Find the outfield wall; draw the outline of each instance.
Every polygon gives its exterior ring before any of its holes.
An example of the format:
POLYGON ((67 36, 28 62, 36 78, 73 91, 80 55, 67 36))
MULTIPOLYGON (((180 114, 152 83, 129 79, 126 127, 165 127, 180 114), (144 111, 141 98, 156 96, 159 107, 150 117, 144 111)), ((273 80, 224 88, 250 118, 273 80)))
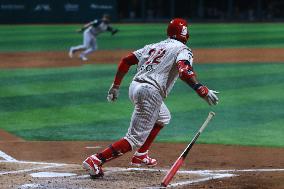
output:
POLYGON ((20 0, 0 0, 0 24, 21 23, 64 23, 85 22, 89 21, 95 18, 100 17, 105 13, 110 14, 114 22, 117 18, 116 10, 117 10, 116 0, 86 0, 82 1, 78 0, 62 0, 58 1, 52 0, 30 0, 26 1, 20 0))

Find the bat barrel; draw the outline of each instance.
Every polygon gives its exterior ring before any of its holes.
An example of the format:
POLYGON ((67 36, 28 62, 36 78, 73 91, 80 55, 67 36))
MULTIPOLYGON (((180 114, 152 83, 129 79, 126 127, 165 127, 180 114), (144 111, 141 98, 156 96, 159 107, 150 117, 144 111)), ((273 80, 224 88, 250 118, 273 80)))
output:
POLYGON ((168 172, 167 174, 163 179, 161 183, 161 186, 166 187, 170 182, 174 176, 181 166, 189 151, 197 139, 208 124, 215 114, 215 113, 211 111, 208 116, 207 118, 201 127, 198 132, 189 144, 184 151, 180 156, 175 162, 171 168, 168 172))
POLYGON ((181 156, 180 158, 178 158, 171 168, 170 170, 164 178, 161 184, 161 186, 166 187, 170 182, 178 170, 179 168, 182 164, 184 160, 181 156))

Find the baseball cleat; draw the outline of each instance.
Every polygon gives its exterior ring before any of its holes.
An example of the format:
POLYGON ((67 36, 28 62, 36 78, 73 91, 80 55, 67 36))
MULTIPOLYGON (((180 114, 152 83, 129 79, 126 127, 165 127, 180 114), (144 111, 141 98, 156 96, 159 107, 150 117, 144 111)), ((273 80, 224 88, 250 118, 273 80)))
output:
POLYGON ((80 59, 84 61, 87 61, 89 59, 85 56, 83 55, 80 55, 80 59))
POLYGON ((150 158, 148 155, 148 151, 144 152, 146 153, 141 153, 135 152, 134 157, 133 155, 132 160, 130 164, 133 166, 138 166, 136 167, 144 166, 153 167, 157 165, 157 160, 155 159, 150 158))
POLYGON ((102 164, 101 160, 99 160, 95 155, 91 155, 93 156, 89 156, 84 162, 83 160, 83 168, 87 171, 88 171, 91 177, 91 178, 95 179, 96 178, 103 177, 104 174, 102 168, 102 164))
POLYGON ((70 58, 73 58, 73 52, 74 54, 73 50, 74 52, 73 48, 70 48, 69 53, 68 53, 70 58))

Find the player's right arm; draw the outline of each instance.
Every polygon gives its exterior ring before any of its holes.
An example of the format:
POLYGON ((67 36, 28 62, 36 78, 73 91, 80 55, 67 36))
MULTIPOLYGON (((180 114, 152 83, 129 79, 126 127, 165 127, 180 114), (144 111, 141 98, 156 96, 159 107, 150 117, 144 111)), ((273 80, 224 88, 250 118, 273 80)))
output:
POLYGON ((127 73, 132 65, 138 64, 138 60, 136 56, 132 53, 129 54, 129 55, 121 59, 120 63, 119 63, 115 77, 113 83, 110 88, 108 92, 108 96, 107 97, 108 101, 114 101, 118 98, 120 85, 124 77, 127 73))
POLYGON ((183 54, 180 54, 177 59, 177 66, 179 74, 180 79, 187 83, 191 88, 195 90, 198 95, 202 98, 210 105, 214 105, 218 104, 218 100, 219 100, 216 94, 218 94, 218 92, 213 90, 208 89, 207 87, 203 85, 198 81, 195 73, 192 66, 193 59, 192 54, 190 50, 184 50, 183 54))
POLYGON ((84 31, 91 26, 97 27, 95 26, 99 25, 100 21, 98 20, 94 20, 84 25, 79 29, 78 28, 77 32, 83 32, 84 31))

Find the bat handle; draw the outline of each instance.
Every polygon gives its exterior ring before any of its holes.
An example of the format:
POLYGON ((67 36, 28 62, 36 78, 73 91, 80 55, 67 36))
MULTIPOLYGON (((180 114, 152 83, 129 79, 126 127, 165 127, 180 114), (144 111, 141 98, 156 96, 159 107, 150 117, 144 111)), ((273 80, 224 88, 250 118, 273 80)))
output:
POLYGON ((205 128, 211 120, 215 115, 216 114, 212 111, 210 112, 209 113, 207 118, 201 127, 199 131, 201 134, 205 128))

